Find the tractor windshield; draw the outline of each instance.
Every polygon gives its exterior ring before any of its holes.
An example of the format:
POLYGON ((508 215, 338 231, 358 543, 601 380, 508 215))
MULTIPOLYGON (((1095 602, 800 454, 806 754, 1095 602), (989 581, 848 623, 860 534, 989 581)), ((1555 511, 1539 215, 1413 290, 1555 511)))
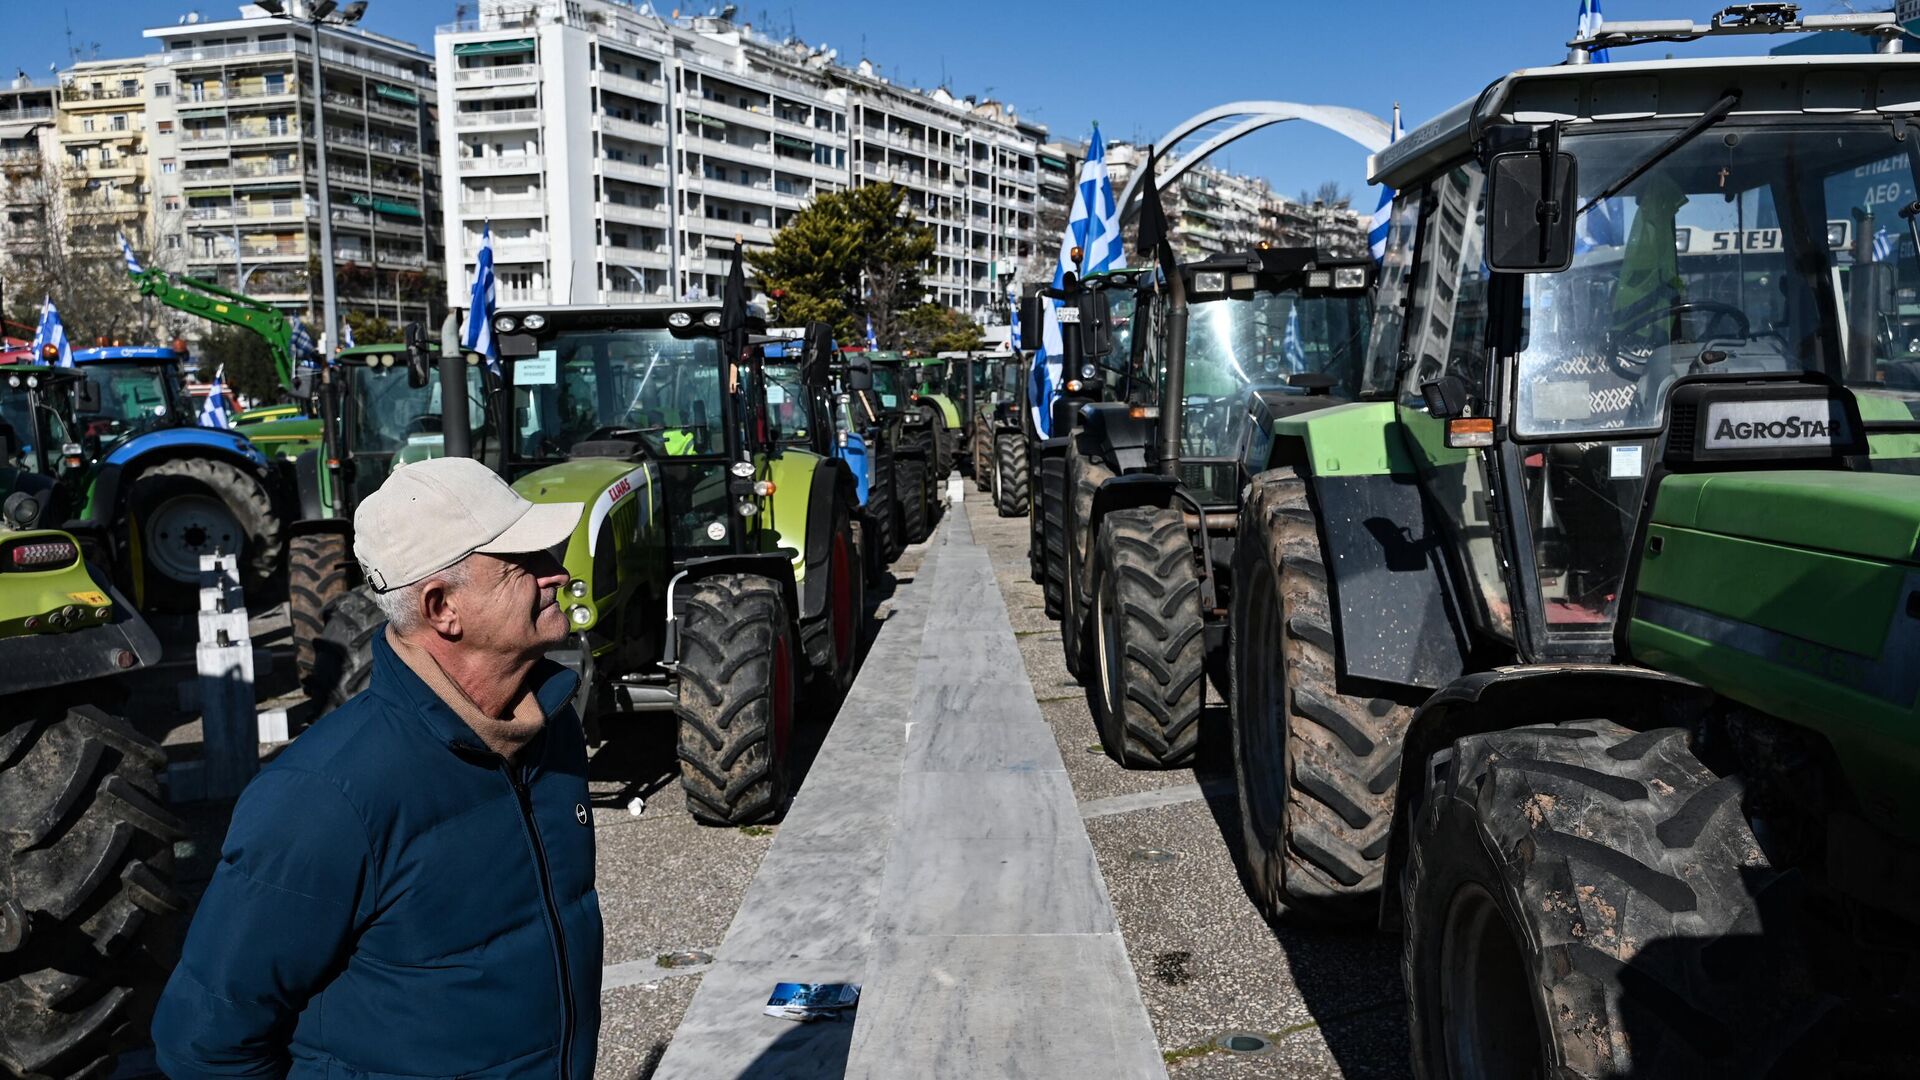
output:
MULTIPOLYGON (((1920 396, 1920 272, 1909 227, 1897 212, 1916 198, 1913 171, 1906 145, 1895 141, 1886 123, 1716 126, 1580 217, 1570 271, 1528 275, 1526 343, 1517 367, 1516 432, 1524 438, 1657 431, 1663 421, 1667 388, 1680 376, 1705 373, 1821 372, 1858 389, 1910 400, 1920 396)), ((1569 135, 1562 145, 1578 156, 1582 205, 1673 134, 1663 127, 1569 135)))
POLYGON ((1111 370, 1125 372, 1128 368, 1130 359, 1136 297, 1133 291, 1111 288, 1107 292, 1110 314, 1111 350, 1103 357, 1097 359, 1098 363, 1111 370))
POLYGON ((900 408, 905 397, 903 388, 904 380, 897 365, 889 364, 877 364, 872 367, 873 387, 883 406, 889 410, 895 410, 900 408))
POLYGON ((768 363, 763 368, 766 385, 766 401, 769 421, 772 426, 775 442, 806 441, 812 429, 810 394, 798 366, 768 363))
MULTIPOLYGON (((393 366, 355 365, 347 369, 348 402, 347 413, 349 458, 352 462, 353 505, 377 489, 394 468, 412 462, 440 456, 444 453, 441 383, 436 373, 424 387, 410 387, 405 360, 393 366)), ((469 366, 468 371, 469 427, 478 448, 485 440, 484 390, 478 366, 469 366)))
POLYGON ((85 364, 80 370, 98 386, 100 407, 97 411, 76 415, 76 422, 81 434, 100 437, 104 446, 162 427, 173 426, 182 419, 176 415, 181 398, 173 367, 169 365, 112 362, 85 364))
POLYGON ((20 385, 12 385, 15 379, 0 380, 0 455, 0 467, 10 467, 50 475, 54 473, 60 447, 68 438, 68 429, 58 413, 42 404, 37 422, 32 407, 39 395, 20 378, 20 385), (47 426, 47 445, 40 439, 40 425, 43 421, 47 426))
POLYGON ((516 360, 511 374, 515 407, 515 449, 520 457, 537 460, 564 457, 576 443, 611 438, 638 439, 655 455, 672 457, 723 452, 720 341, 712 336, 679 336, 667 329, 562 331, 543 343, 536 357, 516 360))
POLYGON ((1205 301, 1191 305, 1186 343, 1184 452, 1191 457, 1217 457, 1236 453, 1240 429, 1247 419, 1246 395, 1249 390, 1287 388, 1290 376, 1321 373, 1335 378, 1334 393, 1350 399, 1358 393, 1371 311, 1365 296, 1304 296, 1289 292, 1205 301))

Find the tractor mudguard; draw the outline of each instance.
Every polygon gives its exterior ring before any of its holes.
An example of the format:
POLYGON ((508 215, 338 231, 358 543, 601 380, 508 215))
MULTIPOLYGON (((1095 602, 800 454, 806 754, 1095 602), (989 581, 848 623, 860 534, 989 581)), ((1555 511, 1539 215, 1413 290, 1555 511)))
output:
POLYGON ((827 600, 828 568, 834 514, 824 511, 831 506, 837 494, 845 498, 850 509, 854 506, 852 477, 844 462, 828 459, 815 468, 809 486, 805 535, 805 573, 800 583, 798 612, 801 619, 809 620, 819 615, 827 600))
POLYGON ((1432 695, 1414 712, 1403 743, 1395 810, 1383 883, 1380 927, 1390 929, 1401 927, 1401 898, 1397 892, 1408 847, 1408 829, 1421 809, 1432 756, 1462 737, 1514 727, 1598 717, 1638 730, 1683 725, 1709 707, 1713 693, 1695 682, 1649 669, 1624 665, 1591 664, 1541 665, 1499 668, 1458 677, 1432 695))
POLYGON ((117 446, 105 459, 105 463, 123 465, 159 453, 176 452, 187 449, 212 451, 215 455, 243 459, 260 470, 268 467, 268 458, 246 437, 223 430, 195 427, 175 427, 139 435, 117 446))
POLYGON ((245 438, 215 429, 195 428, 173 428, 137 437, 118 447, 100 463, 89 488, 84 515, 89 520, 110 523, 123 515, 120 488, 130 472, 137 473, 158 463, 185 457, 197 457, 229 463, 266 481, 270 497, 273 493, 275 474, 269 460, 245 438))
POLYGON ((1147 453, 1153 441, 1157 417, 1135 416, 1125 402, 1086 403, 1081 409, 1078 429, 1074 434, 1083 456, 1106 464, 1117 473, 1137 472, 1148 468, 1147 453))
POLYGON ((1361 402, 1297 412, 1273 420, 1269 467, 1291 467, 1307 479, 1327 570, 1342 674, 1397 685, 1437 689, 1461 675, 1470 646, 1467 616, 1451 587, 1452 578, 1439 522, 1423 499, 1390 402, 1361 402))
POLYGON ((1166 508, 1182 504, 1177 495, 1181 487, 1176 479, 1159 473, 1132 473, 1111 478, 1101 485, 1094 495, 1086 527, 1088 536, 1098 537, 1102 519, 1111 512, 1140 508, 1166 508))
POLYGON ((958 409, 948 397, 942 394, 922 394, 918 397, 920 402, 933 404, 938 409, 948 431, 958 430, 960 426, 959 413, 958 409))
POLYGON ((690 558, 668 584, 667 623, 661 665, 669 669, 678 662, 678 621, 682 614, 684 599, 694 583, 705 578, 732 573, 759 575, 774 580, 781 590, 794 640, 799 641, 798 611, 799 606, 798 590, 789 558, 779 553, 745 553, 690 558))
POLYGON ((326 514, 321 497, 321 451, 312 450, 300 454, 293 462, 293 482, 299 509, 298 517, 302 520, 321 518, 326 514))

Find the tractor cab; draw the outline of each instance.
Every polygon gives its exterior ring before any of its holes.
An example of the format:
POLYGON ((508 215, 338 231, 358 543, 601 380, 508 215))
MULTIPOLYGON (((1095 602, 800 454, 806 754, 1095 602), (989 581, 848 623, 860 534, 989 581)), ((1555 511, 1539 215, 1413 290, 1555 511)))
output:
MULTIPOLYGON (((339 458, 348 496, 344 505, 352 508, 378 488, 396 467, 444 455, 442 387, 438 372, 428 368, 425 356, 411 362, 407 345, 392 342, 345 349, 336 356, 333 383, 338 389, 338 422, 342 437, 339 458)), ((485 410, 484 374, 475 354, 468 354, 467 375, 468 422, 474 457, 491 467, 498 467, 500 448, 485 410)))
POLYGON ((12 364, 0 369, 0 467, 53 478, 79 462, 68 459, 77 453, 66 412, 74 384, 82 377, 72 369, 32 364, 12 364))
POLYGON ((74 366, 82 372, 86 382, 78 388, 74 417, 77 433, 95 459, 130 438, 161 429, 193 425, 196 421, 194 405, 179 376, 184 353, 167 347, 105 346, 73 351, 74 366))

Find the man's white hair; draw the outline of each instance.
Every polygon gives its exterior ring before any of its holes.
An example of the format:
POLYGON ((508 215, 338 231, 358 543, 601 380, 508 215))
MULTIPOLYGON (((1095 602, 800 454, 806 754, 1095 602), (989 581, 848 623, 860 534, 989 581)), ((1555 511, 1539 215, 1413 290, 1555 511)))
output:
POLYGON ((426 585, 434 580, 442 583, 450 590, 469 584, 471 573, 468 556, 412 584, 384 592, 373 592, 374 600, 396 633, 406 635, 414 632, 422 625, 421 596, 426 585))

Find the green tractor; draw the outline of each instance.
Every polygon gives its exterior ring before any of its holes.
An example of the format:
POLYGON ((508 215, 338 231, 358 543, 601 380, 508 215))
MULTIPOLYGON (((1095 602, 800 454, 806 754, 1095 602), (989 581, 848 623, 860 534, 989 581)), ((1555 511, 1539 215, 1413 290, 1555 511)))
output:
POLYGON ((978 351, 974 352, 941 354, 946 366, 942 377, 946 394, 959 408, 961 427, 958 437, 965 440, 965 454, 955 454, 961 471, 971 477, 977 490, 990 491, 992 479, 992 408, 1003 368, 1012 358, 1008 353, 978 351))
MULTIPOLYGON (((1266 466, 1272 423, 1353 401, 1358 393, 1370 319, 1371 260, 1335 257, 1309 247, 1220 254, 1179 268, 1177 287, 1161 285, 1156 274, 1134 288, 1131 372, 1126 400, 1085 405, 1065 455, 1063 645, 1068 672, 1083 683, 1106 751, 1127 767, 1167 768, 1189 765, 1197 751, 1207 672, 1224 685, 1224 644, 1237 511, 1251 456, 1266 466)), ((1092 310, 1110 287, 1097 277, 1088 282, 1092 310)))
POLYGON ((925 419, 925 434, 921 437, 930 442, 928 458, 931 468, 931 477, 937 487, 950 475, 955 465, 963 427, 961 412, 964 395, 955 395, 949 390, 947 361, 936 357, 908 357, 903 363, 903 373, 910 383, 909 398, 911 404, 925 419))
MULTIPOLYGON (((835 701, 854 679, 865 612, 853 521, 858 501, 847 465, 787 438, 770 412, 758 316, 724 328, 722 305, 710 302, 501 310, 493 317, 504 369, 487 405, 500 439, 500 468, 522 495, 536 502, 580 502, 587 508, 562 557, 571 577, 560 598, 574 633, 552 656, 583 675, 575 706, 596 736, 617 713, 650 712, 676 719, 682 782, 689 810, 701 822, 735 825, 776 817, 791 795, 790 757, 804 690, 816 704, 835 701)), ((354 591, 333 606, 325 637, 360 654, 381 618, 364 591, 354 591)))
POLYGON ((1912 1022, 1920 830, 1920 356, 1899 326, 1899 304, 1920 286, 1915 240, 1920 113, 1892 14, 1800 17, 1790 4, 1724 10, 1711 24, 1604 24, 1574 42, 1573 64, 1518 70, 1374 156, 1373 177, 1396 191, 1362 402, 1273 423, 1268 469, 1254 478, 1240 513, 1231 614, 1233 756, 1253 894, 1263 908, 1301 920, 1377 920, 1402 934, 1415 1074, 1426 1078, 1499 1076, 1908 1075, 1916 1063, 1901 1035, 1912 1022), (1592 48, 1822 28, 1872 34, 1883 53, 1584 64, 1592 48))
POLYGON ((1024 462, 1008 461, 1012 473, 1024 465, 1029 477, 1030 577, 1043 588, 1045 615, 1056 619, 1062 616, 1066 565, 1067 451, 1083 416, 1082 407, 1124 395, 1129 372, 1125 365, 1131 352, 1133 287, 1149 272, 1123 269, 1080 276, 1067 274, 1061 288, 1045 290, 1027 298, 1022 325, 1043 327, 1044 304, 1058 302, 1062 355, 1057 373, 1049 366, 1030 372, 1019 387, 1024 462))
POLYGON ((985 420, 988 443, 988 485, 998 517, 1018 517, 1028 513, 1031 500, 1031 482, 1027 431, 1025 425, 1027 375, 1032 354, 1017 352, 1000 363, 985 420))
POLYGON ((72 372, 9 366, 0 370, 0 1066, 11 1076, 106 1076, 118 1051, 138 1043, 172 962, 174 932, 168 924, 185 904, 173 884, 174 844, 185 837, 184 827, 164 805, 157 776, 167 760, 161 748, 113 712, 125 695, 113 677, 157 662, 161 647, 135 609, 86 561, 76 535, 49 525, 66 519, 69 494, 53 477, 46 454, 61 441, 46 392, 71 393, 58 383, 72 372))
POLYGON ((866 353, 853 362, 863 365, 871 381, 871 392, 883 420, 884 444, 890 452, 896 546, 889 557, 908 544, 924 542, 932 533, 940 507, 935 468, 941 443, 934 406, 922 407, 917 399, 918 365, 911 364, 897 353, 866 353))

